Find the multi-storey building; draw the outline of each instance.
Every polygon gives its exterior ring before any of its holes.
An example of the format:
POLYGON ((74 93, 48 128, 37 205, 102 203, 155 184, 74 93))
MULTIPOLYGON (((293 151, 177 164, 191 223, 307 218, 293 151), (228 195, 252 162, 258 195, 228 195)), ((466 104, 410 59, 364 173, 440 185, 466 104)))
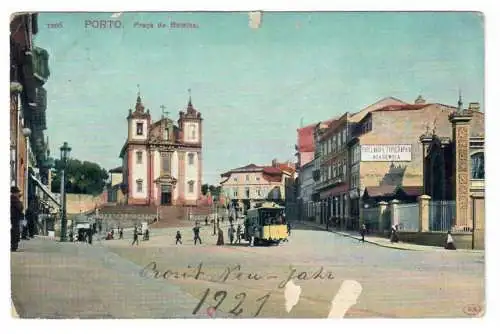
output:
MULTIPOLYGON (((388 201, 396 198, 409 201, 415 201, 417 197, 423 194, 424 177, 423 172, 423 148, 420 138, 422 134, 430 132, 439 137, 451 137, 452 133, 448 117, 452 113, 456 111, 456 107, 435 103, 428 103, 420 97, 412 104, 390 104, 366 112, 354 127, 349 145, 350 157, 350 189, 349 193, 351 209, 349 214, 355 218, 363 215, 361 207, 367 207, 383 200, 388 201)), ((484 131, 484 114, 477 109, 472 111, 470 124, 471 132, 476 133, 484 131)))
POLYGON ((138 93, 135 110, 129 109, 128 122, 128 136, 119 156, 123 159, 123 188, 126 193, 126 203, 134 205, 155 205, 194 206, 201 197, 202 173, 202 122, 201 113, 194 108, 190 96, 186 111, 180 111, 177 126, 172 119, 164 117, 156 122, 152 122, 149 108, 146 112, 140 96, 138 93))
POLYGON ((319 186, 322 182, 321 171, 321 165, 324 153, 323 148, 321 144, 321 138, 324 133, 328 130, 329 126, 336 123, 337 119, 332 119, 317 123, 314 129, 314 145, 315 149, 314 158, 312 162, 313 166, 313 173, 314 188, 312 196, 312 200, 314 201, 314 214, 318 223, 325 223, 326 209, 322 204, 320 199, 320 195, 319 186))
POLYGON ((248 208, 257 203, 267 200, 272 200, 280 202, 284 202, 286 195, 286 188, 287 180, 294 178, 295 171, 290 163, 281 164, 274 160, 271 166, 259 166, 252 164, 243 167, 235 168, 220 175, 222 179, 220 183, 224 194, 228 198, 233 202, 239 203, 239 206, 248 208))
POLYGON ((315 187, 315 183, 313 178, 313 174, 314 162, 310 161, 302 166, 298 175, 298 184, 300 185, 299 189, 297 205, 299 206, 299 220, 310 220, 315 217, 314 206, 314 202, 312 201, 312 197, 315 187))
POLYGON ((44 49, 34 45, 33 37, 38 31, 38 14, 34 13, 12 14, 10 24, 10 149, 11 153, 10 162, 11 171, 10 176, 11 186, 16 186, 21 189, 25 208, 29 208, 35 215, 47 212, 58 207, 60 203, 50 191, 50 172, 52 167, 48 145, 48 139, 43 135, 46 128, 47 93, 44 86, 50 75, 48 60, 50 54, 44 49))

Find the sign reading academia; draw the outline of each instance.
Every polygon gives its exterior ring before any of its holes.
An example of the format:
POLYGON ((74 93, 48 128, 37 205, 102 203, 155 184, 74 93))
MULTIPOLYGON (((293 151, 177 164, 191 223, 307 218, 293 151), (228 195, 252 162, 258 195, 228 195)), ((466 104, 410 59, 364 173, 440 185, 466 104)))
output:
POLYGON ((386 162, 393 161, 412 161, 412 144, 388 144, 386 145, 361 145, 361 161, 366 162, 371 162, 382 161, 386 162))

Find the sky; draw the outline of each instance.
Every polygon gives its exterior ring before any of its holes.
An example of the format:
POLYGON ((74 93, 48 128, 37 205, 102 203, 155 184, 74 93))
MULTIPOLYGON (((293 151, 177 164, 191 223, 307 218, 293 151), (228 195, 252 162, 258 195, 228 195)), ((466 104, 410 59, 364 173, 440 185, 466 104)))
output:
POLYGON ((121 28, 91 28, 94 20, 110 20, 113 13, 40 13, 39 18, 39 32, 35 38, 35 44, 48 50, 51 75, 45 86, 48 92, 47 129, 52 155, 58 157, 60 147, 65 140, 71 145, 73 158, 97 162, 106 170, 122 165, 118 155, 126 139, 128 109, 134 108, 139 84, 143 101, 156 121, 162 116, 160 105, 165 105, 170 118, 177 119, 179 111, 186 108, 190 88, 194 106, 203 116, 203 183, 218 184, 222 172, 252 163, 260 165, 270 164, 272 159, 293 161, 298 127, 359 110, 389 95, 412 103, 420 94, 429 102, 456 105, 460 89, 465 104, 478 101, 484 107, 484 17, 477 13, 457 12, 423 13, 385 12, 265 12, 260 29, 250 29, 247 13, 176 12, 154 13, 125 12, 117 18, 121 23, 121 28), (195 24, 197 28, 169 28, 172 21, 195 24), (137 25, 153 23, 154 28, 142 28, 137 25), (165 24, 164 29, 156 25, 161 22, 165 24))

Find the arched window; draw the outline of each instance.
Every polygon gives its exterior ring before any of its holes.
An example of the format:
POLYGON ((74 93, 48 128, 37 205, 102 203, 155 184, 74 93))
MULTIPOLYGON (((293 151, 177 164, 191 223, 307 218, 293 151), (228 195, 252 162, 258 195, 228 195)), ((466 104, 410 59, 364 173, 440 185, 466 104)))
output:
POLYGON ((471 157, 471 178, 474 179, 484 179, 485 174, 484 167, 484 152, 480 152, 473 154, 471 157))

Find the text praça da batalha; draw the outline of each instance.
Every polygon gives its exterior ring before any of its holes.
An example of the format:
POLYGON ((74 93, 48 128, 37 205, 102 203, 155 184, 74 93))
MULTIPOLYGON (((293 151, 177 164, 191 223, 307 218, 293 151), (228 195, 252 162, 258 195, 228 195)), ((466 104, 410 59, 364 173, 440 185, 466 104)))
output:
POLYGON ((281 280, 277 288, 283 289, 290 280, 331 280, 335 279, 333 272, 324 270, 323 265, 315 271, 299 271, 291 265, 286 276, 280 276, 273 274, 267 274, 255 272, 245 272, 240 264, 225 267, 219 274, 211 275, 206 274, 203 270, 203 262, 195 266, 188 265, 186 271, 163 270, 159 268, 156 262, 152 261, 143 268, 140 272, 141 277, 148 277, 158 279, 190 279, 221 283, 231 280, 248 280, 252 281, 275 280, 281 280))

